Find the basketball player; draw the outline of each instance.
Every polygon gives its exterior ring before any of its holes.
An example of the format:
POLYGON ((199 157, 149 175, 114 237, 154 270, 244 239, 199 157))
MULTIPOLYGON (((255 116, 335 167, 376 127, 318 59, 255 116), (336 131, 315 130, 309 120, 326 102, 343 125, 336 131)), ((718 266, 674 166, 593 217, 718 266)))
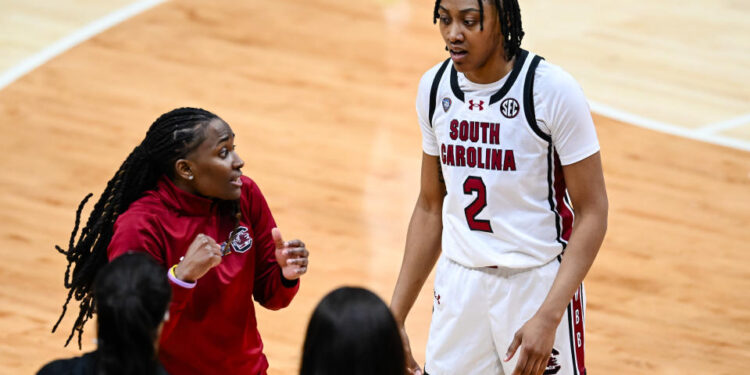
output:
POLYGON ((297 293, 300 277, 307 272, 309 252, 300 240, 283 241, 267 204, 257 184, 241 172, 244 163, 235 150, 234 134, 230 126, 215 114, 199 108, 178 108, 162 115, 152 124, 140 145, 136 146, 109 182, 90 215, 80 237, 75 242, 81 211, 88 197, 79 206, 68 250, 57 249, 67 256, 69 263, 64 285, 70 289, 60 320, 72 295, 80 302, 79 314, 69 338, 76 332, 82 332, 84 324, 92 314, 95 298, 90 289, 91 282, 106 262, 132 250, 148 253, 166 270, 173 291, 169 321, 165 324, 160 341, 159 358, 168 372, 174 374, 265 374, 268 366, 257 324, 253 299, 266 308, 275 310, 286 307, 297 293))
MULTIPOLYGON (((456 374, 585 375, 583 322, 585 301, 582 282, 597 253, 606 231, 608 206, 597 137, 586 99, 575 80, 560 68, 519 47, 523 34, 517 0, 436 0, 434 16, 451 57, 426 72, 419 85, 417 111, 423 137, 421 188, 409 227, 402 266, 392 300, 392 309, 409 349, 403 323, 432 268, 437 261, 432 318, 426 352, 425 372, 431 375, 456 374)), ((409 350, 407 360, 411 374, 421 372, 409 350)))

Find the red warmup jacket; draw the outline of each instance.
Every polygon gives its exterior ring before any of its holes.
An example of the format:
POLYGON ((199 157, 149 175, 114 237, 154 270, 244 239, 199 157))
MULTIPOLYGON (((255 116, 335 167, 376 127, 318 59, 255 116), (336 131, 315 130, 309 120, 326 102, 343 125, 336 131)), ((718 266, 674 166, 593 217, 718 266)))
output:
MULTIPOLYGON (((257 327, 253 298, 265 307, 274 310, 287 307, 299 288, 299 282, 284 280, 275 257, 275 245, 270 232, 275 223, 268 206, 257 185, 250 179, 243 176, 240 229, 232 244, 232 252, 222 258, 222 262, 198 280, 195 288, 189 289, 172 284, 173 295, 169 321, 165 323, 160 342, 159 356, 166 370, 172 375, 193 374, 265 374, 269 364, 262 351, 263 346, 257 327)), ((179 262, 196 236, 201 233, 209 236, 222 246, 227 241, 235 221, 227 202, 216 201, 190 194, 179 189, 167 177, 161 177, 155 190, 148 191, 119 216, 114 226, 114 233, 108 249, 108 256, 110 260, 131 250, 147 252, 167 269, 179 262)))

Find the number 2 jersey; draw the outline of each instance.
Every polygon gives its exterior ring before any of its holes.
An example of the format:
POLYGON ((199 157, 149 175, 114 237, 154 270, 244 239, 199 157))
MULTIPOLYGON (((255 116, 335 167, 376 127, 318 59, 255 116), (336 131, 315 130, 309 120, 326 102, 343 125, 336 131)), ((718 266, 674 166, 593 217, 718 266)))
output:
POLYGON ((433 67, 421 78, 417 99, 417 112, 423 136, 423 149, 426 154, 438 157, 447 191, 443 204, 442 250, 447 257, 467 267, 501 266, 511 268, 527 268, 544 265, 562 253, 570 236, 574 219, 573 208, 567 193, 562 166, 575 163, 598 152, 599 145, 588 105, 580 87, 568 73, 523 49, 517 57, 511 72, 497 82, 486 84, 473 83, 455 69, 450 59, 433 67))

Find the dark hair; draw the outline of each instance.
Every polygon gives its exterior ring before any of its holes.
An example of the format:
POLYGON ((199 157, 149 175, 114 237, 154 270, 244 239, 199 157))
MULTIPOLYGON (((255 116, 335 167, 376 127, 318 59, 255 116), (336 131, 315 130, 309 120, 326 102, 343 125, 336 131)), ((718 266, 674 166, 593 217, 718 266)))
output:
POLYGON ((163 268, 148 255, 143 253, 128 253, 117 258, 102 268, 94 281, 94 293, 96 300, 96 310, 98 317, 98 373, 110 375, 156 374, 158 361, 154 345, 158 337, 158 329, 168 309, 172 291, 163 268))
MULTIPOLYGON (((88 194, 81 202, 76 212, 75 224, 71 234, 67 250, 55 245, 58 251, 66 256, 68 263, 64 278, 64 285, 69 291, 60 316, 52 329, 54 333, 66 312, 68 304, 73 296, 79 302, 80 311, 65 345, 67 346, 74 334, 78 331, 78 343, 80 348, 83 328, 87 320, 92 317, 96 296, 91 293, 91 287, 98 270, 107 263, 107 249, 113 234, 113 226, 117 218, 136 200, 142 196, 145 191, 155 188, 159 178, 163 175, 174 178, 174 162, 185 157, 205 140, 206 136, 205 130, 211 121, 220 118, 211 112, 196 108, 178 108, 162 115, 150 126, 143 141, 135 147, 111 179, 95 205, 80 236, 76 241, 82 209, 92 194, 88 194)), ((233 215, 239 220, 239 208, 235 202, 233 215)))
POLYGON ((390 310, 378 296, 366 289, 355 287, 341 287, 326 295, 316 308, 309 323, 304 344, 300 375, 330 375, 345 374, 360 375, 405 374, 405 354, 398 327, 390 310))
MULTIPOLYGON (((517 0, 492 0, 497 10, 501 30, 504 40, 505 57, 508 61, 520 52, 520 47, 522 39, 525 34, 522 27, 520 8, 517 0)), ((477 0, 480 12, 480 29, 483 30, 484 13, 483 0, 477 0)), ((433 23, 436 23, 439 18, 439 11, 441 0, 436 0, 435 3, 433 17, 433 23)))

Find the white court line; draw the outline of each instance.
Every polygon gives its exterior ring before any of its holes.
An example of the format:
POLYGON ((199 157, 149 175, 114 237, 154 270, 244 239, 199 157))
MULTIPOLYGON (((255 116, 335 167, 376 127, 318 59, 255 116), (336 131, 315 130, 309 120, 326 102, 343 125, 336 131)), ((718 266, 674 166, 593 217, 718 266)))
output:
POLYGON ((748 116, 742 116, 731 120, 710 125, 694 130, 671 124, 654 120, 611 107, 605 104, 589 101, 589 104, 592 111, 607 117, 641 127, 687 138, 742 150, 750 151, 750 142, 711 133, 709 126, 718 128, 722 126, 728 128, 740 125, 745 122, 736 123, 741 120, 746 120, 748 116))
POLYGON ((165 1, 166 0, 142 0, 119 9, 103 17, 92 22, 70 34, 47 47, 4 72, 0 76, 0 89, 2 89, 16 80, 65 51, 101 32, 131 17, 165 1))
POLYGON ((750 124, 750 113, 744 115, 733 118, 728 120, 705 125, 695 130, 697 133, 706 134, 712 134, 747 124, 750 124))

